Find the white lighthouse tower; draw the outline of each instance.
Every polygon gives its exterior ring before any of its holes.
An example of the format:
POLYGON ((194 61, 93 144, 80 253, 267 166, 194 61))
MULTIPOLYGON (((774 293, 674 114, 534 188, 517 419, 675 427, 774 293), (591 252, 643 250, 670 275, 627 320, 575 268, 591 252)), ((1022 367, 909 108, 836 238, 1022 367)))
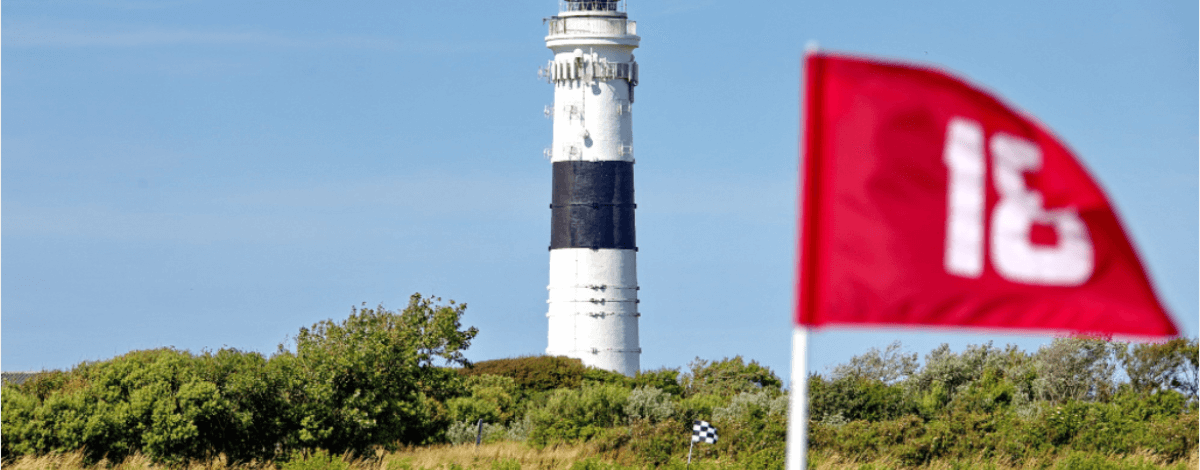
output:
POLYGON ((559 14, 548 19, 549 33, 545 40, 554 57, 540 74, 555 86, 554 104, 545 111, 553 118, 553 145, 548 151, 553 167, 553 182, 548 313, 549 323, 548 354, 579 358, 586 364, 632 376, 639 371, 638 300, 634 214, 632 107, 638 70, 632 51, 639 45, 635 22, 629 20, 619 0, 561 0, 559 14))

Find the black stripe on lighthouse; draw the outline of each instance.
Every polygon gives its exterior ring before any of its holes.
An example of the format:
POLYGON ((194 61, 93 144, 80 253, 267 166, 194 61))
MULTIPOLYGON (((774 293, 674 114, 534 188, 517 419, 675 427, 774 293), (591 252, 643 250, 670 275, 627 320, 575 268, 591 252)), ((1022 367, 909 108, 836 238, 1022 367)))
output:
POLYGON ((633 162, 613 161, 585 162, 581 161, 553 162, 553 182, 551 240, 550 249, 568 248, 617 249, 636 249, 634 215, 633 162))

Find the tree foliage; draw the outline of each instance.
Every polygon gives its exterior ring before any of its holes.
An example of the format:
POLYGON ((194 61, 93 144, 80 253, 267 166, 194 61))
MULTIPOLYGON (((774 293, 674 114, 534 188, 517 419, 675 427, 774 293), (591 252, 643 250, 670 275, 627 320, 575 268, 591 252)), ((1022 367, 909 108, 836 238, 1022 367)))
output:
POLYGON ((1097 338, 1055 338, 1052 343, 1039 349, 1033 358, 1038 377, 1034 382, 1034 392, 1039 399, 1054 403, 1064 403, 1071 400, 1097 400, 1109 398, 1115 391, 1113 380, 1115 365, 1113 354, 1116 350, 1112 343, 1097 338))
MULTIPOLYGON (((722 436, 716 445, 696 448, 705 461, 723 460, 739 468, 779 468, 783 463, 789 396, 776 372, 740 357, 707 360, 698 358, 683 369, 662 368, 630 377, 584 366, 579 359, 541 356, 469 363, 463 353, 477 332, 460 324, 465 305, 414 295, 404 311, 356 307, 345 320, 320 322, 297 333, 294 350, 282 349, 270 357, 229 349, 198 354, 171 349, 136 351, 108 361, 82 364, 67 372, 44 374, 19 386, 4 386, 0 443, 6 464, 13 456, 84 450, 92 460, 140 453, 174 465, 223 453, 231 460, 278 459, 289 469, 334 465, 337 455, 372 455, 375 448, 443 442, 472 443, 481 428, 484 441, 513 440, 536 446, 584 445, 593 453, 633 466, 671 467, 683 464, 693 419, 709 420, 722 436)), ((1032 353, 988 343, 953 351, 946 344, 928 353, 921 364, 898 343, 854 357, 825 376, 813 373, 808 380, 811 450, 913 467, 934 467, 933 461, 979 462, 979 458, 1042 464, 1066 455, 1151 456, 1166 463, 1182 462, 1197 451, 1199 406, 1196 396, 1197 340, 1132 345, 1089 338, 1059 338, 1032 353)))
POLYGON ((587 369, 579 359, 560 356, 528 356, 524 357, 481 361, 457 371, 461 374, 467 376, 485 374, 508 377, 512 378, 523 389, 538 392, 543 392, 561 388, 576 388, 582 384, 584 375, 587 369))
POLYGON ((715 361, 710 361, 696 357, 689 365, 689 370, 682 379, 681 384, 685 395, 713 394, 724 396, 731 396, 741 392, 764 390, 762 389, 780 391, 783 382, 774 372, 755 361, 745 362, 741 356, 715 361))
POLYGON ((901 343, 897 341, 892 343, 883 351, 873 347, 865 354, 853 357, 848 363, 840 365, 834 368, 831 378, 835 380, 845 378, 851 378, 878 381, 888 384, 893 384, 906 379, 918 370, 917 353, 906 354, 901 351, 901 343))
POLYGON ((394 312, 381 307, 352 309, 351 316, 340 322, 327 320, 301 330, 295 339, 296 352, 282 350, 271 360, 291 379, 283 392, 289 403, 286 416, 296 432, 285 441, 285 446, 320 448, 338 452, 365 452, 370 445, 399 443, 418 444, 433 441, 449 421, 435 403, 455 395, 461 387, 457 374, 434 365, 440 360, 445 365, 467 365, 463 352, 477 332, 474 327, 461 331, 460 319, 467 305, 451 301, 446 305, 434 305, 435 299, 413 295, 403 312, 394 312))
POLYGON ((1149 343, 1132 345, 1128 344, 1118 345, 1117 356, 1129 379, 1129 384, 1136 392, 1147 392, 1166 389, 1174 389, 1193 399, 1197 399, 1198 383, 1198 367, 1200 367, 1200 350, 1197 339, 1176 338, 1161 344, 1149 343))
POLYGON ((294 352, 282 348, 268 360, 260 354, 227 349, 197 355, 169 348, 133 352, 107 361, 81 364, 68 372, 44 375, 22 385, 3 387, 1 436, 4 457, 84 450, 90 459, 119 459, 136 451, 159 461, 176 462, 222 454, 235 461, 274 458, 295 449, 320 448, 337 453, 364 453, 373 445, 418 444, 436 440, 448 422, 440 402, 459 393, 461 381, 453 371, 434 365, 439 361, 451 366, 468 363, 462 353, 476 334, 476 328, 461 329, 460 318, 467 306, 414 294, 405 310, 396 313, 381 307, 354 309, 343 322, 325 321, 299 331, 294 352))

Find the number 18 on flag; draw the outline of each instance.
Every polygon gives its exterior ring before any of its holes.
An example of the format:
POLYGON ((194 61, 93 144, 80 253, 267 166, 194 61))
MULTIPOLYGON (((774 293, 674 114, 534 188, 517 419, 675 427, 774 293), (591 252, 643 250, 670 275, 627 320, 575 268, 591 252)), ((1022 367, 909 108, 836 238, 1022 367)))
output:
POLYGON ((1153 337, 1174 336, 1179 332, 1159 301, 1108 199, 1069 149, 1039 123, 964 81, 937 70, 825 53, 811 53, 806 58, 799 256, 795 318, 798 325, 866 324, 956 326, 1153 337))

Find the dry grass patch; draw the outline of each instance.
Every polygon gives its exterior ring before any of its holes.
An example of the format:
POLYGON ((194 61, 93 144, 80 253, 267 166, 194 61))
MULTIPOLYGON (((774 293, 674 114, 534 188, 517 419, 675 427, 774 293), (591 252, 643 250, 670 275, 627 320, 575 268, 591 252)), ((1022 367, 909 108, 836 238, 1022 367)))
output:
POLYGON ((382 469, 395 470, 409 468, 414 470, 450 468, 452 464, 467 469, 489 469, 510 466, 514 463, 522 469, 550 470, 555 469, 568 469, 576 462, 593 455, 585 445, 569 445, 549 446, 543 449, 534 448, 519 442, 498 442, 489 444, 482 444, 477 448, 473 445, 442 445, 407 448, 382 456, 382 469))
MULTIPOLYGON (((389 453, 380 451, 377 459, 366 460, 334 456, 334 460, 342 463, 351 470, 547 470, 567 469, 584 460, 611 462, 585 445, 564 445, 537 449, 518 442, 502 442, 482 445, 477 449, 472 445, 412 447, 389 453)), ((1160 469, 1183 470, 1200 468, 1200 450, 1184 461, 1168 463, 1148 452, 1124 456, 1104 456, 1095 454, 1071 453, 1044 460, 1030 459, 1019 464, 980 457, 963 460, 938 459, 918 468, 927 470, 989 469, 993 470, 1074 469, 1160 469)), ((3 469, 22 470, 272 470, 279 470, 274 462, 251 463, 231 465, 222 457, 180 465, 155 464, 145 457, 136 454, 117 464, 103 461, 91 466, 85 465, 82 451, 73 453, 21 458, 4 464, 3 469)), ((817 470, 875 470, 911 468, 892 456, 868 460, 818 451, 810 455, 810 468, 817 470)), ((728 470, 740 468, 737 463, 713 459, 693 463, 693 470, 728 470)), ((673 459, 666 467, 683 469, 684 463, 673 459)), ((303 469, 319 468, 319 465, 295 465, 303 469)), ((636 466, 613 466, 623 469, 641 468, 636 466)), ((299 462, 283 465, 283 470, 299 462)))
POLYGON ((161 470, 165 469, 180 470, 276 470, 277 468, 273 462, 232 465, 222 456, 205 461, 196 461, 183 465, 172 465, 156 464, 146 457, 135 454, 118 463, 102 460, 91 466, 85 464, 83 452, 74 452, 65 454, 35 456, 25 456, 3 466, 5 470, 96 470, 100 469, 125 470, 161 470))
POLYGON ((1147 451, 1143 451, 1131 455, 1119 456, 1105 456, 1096 454, 1074 453, 1048 457, 1043 459, 1031 458, 1019 463, 980 456, 968 459, 944 459, 934 460, 921 467, 906 466, 900 459, 890 456, 874 459, 859 459, 839 454, 818 452, 810 455, 810 468, 817 470, 874 470, 918 468, 922 470, 952 470, 969 469, 992 470, 1039 470, 1050 469, 1059 470, 1094 469, 1098 470, 1119 469, 1156 469, 1187 470, 1200 468, 1200 451, 1195 452, 1185 461, 1169 462, 1147 451))

